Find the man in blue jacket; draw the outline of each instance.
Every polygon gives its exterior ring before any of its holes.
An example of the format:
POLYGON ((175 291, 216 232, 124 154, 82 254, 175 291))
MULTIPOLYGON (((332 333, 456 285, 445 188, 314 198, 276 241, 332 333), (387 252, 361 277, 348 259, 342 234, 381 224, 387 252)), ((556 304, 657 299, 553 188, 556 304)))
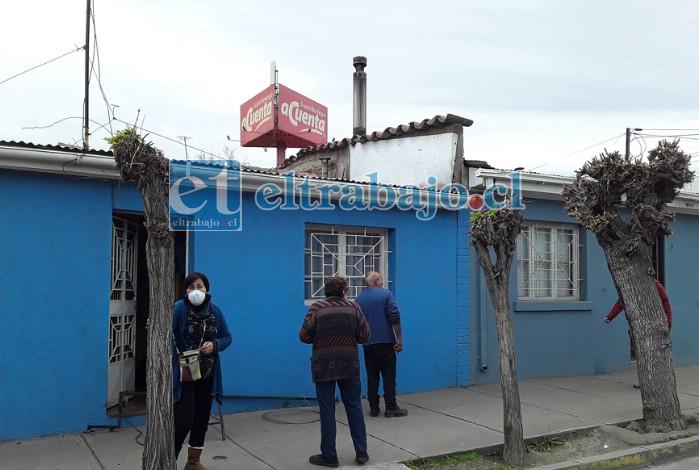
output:
POLYGON ((381 376, 383 384, 385 410, 384 417, 400 417, 408 415, 408 410, 399 408, 396 399, 396 354, 402 351, 402 331, 400 321, 400 314, 393 295, 388 289, 383 288, 384 280, 380 273, 372 271, 367 274, 365 278, 367 286, 356 299, 363 312, 371 331, 371 337, 363 345, 367 378, 368 400, 370 407, 370 416, 378 418, 380 411, 379 381, 381 376))

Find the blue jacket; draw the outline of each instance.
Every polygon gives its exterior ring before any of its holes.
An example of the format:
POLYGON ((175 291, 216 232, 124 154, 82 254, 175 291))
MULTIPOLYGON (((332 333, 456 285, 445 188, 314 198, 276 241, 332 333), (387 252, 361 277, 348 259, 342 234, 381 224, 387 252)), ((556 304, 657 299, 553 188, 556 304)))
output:
POLYGON ((355 300, 360 306, 371 331, 371 337, 364 344, 364 346, 383 343, 395 344, 395 337, 392 325, 396 324, 400 324, 400 314, 393 295, 388 289, 376 287, 366 287, 355 300))
MULTIPOLYGON (((173 345, 172 349, 173 363, 173 403, 179 400, 181 393, 180 368, 177 350, 183 351, 187 349, 184 339, 184 330, 187 319, 188 307, 183 300, 179 300, 174 304, 173 323, 173 345)), ((219 353, 225 350, 232 342, 232 338, 224 316, 220 308, 214 302, 210 303, 211 310, 215 317, 218 325, 218 334, 215 340, 216 345, 215 354, 216 358, 214 369, 211 392, 215 399, 220 402, 223 391, 222 380, 222 376, 219 353)))

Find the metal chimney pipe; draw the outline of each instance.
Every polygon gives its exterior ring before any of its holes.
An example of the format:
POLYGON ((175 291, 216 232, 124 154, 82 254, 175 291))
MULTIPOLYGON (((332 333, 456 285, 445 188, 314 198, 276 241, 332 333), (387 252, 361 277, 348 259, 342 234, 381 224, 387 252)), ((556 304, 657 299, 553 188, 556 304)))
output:
POLYGON ((366 135, 366 103, 367 99, 366 86, 367 73, 363 71, 367 64, 367 58, 362 56, 357 56, 352 59, 355 70, 353 77, 353 135, 366 135))
POLYGON ((318 159, 321 161, 321 178, 328 178, 329 176, 329 163, 330 157, 322 157, 318 159))

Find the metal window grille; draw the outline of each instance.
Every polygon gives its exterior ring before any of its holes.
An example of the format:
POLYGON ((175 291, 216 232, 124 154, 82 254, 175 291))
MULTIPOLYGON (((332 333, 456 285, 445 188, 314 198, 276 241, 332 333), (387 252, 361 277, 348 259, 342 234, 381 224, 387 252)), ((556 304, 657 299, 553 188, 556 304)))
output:
POLYGON ((579 300, 580 294, 579 232, 577 226, 568 224, 525 223, 517 240, 517 263, 518 299, 523 300, 579 300))
POLYGON ((306 230, 305 259, 305 300, 309 301, 324 298, 324 285, 327 277, 340 276, 346 278, 348 282, 348 298, 354 298, 360 293, 364 286, 364 275, 370 271, 379 271, 384 275, 384 279, 388 280, 387 265, 387 230, 352 227, 323 226, 307 226, 306 230))

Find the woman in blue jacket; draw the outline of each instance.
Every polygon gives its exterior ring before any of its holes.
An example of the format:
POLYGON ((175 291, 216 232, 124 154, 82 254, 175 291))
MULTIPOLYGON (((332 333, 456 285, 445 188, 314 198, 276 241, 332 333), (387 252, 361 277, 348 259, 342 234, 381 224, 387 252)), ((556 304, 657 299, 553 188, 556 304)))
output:
POLYGON ((175 449, 177 457, 188 433, 189 435, 188 460, 184 470, 207 470, 199 463, 208 426, 211 407, 214 397, 219 401, 223 391, 219 353, 223 351, 231 344, 232 340, 225 318, 219 306, 211 302, 210 287, 208 279, 203 273, 195 272, 185 278, 184 283, 185 297, 174 304, 173 327, 173 391, 175 438, 175 449), (199 374, 181 374, 179 357, 182 352, 199 350, 199 374))

